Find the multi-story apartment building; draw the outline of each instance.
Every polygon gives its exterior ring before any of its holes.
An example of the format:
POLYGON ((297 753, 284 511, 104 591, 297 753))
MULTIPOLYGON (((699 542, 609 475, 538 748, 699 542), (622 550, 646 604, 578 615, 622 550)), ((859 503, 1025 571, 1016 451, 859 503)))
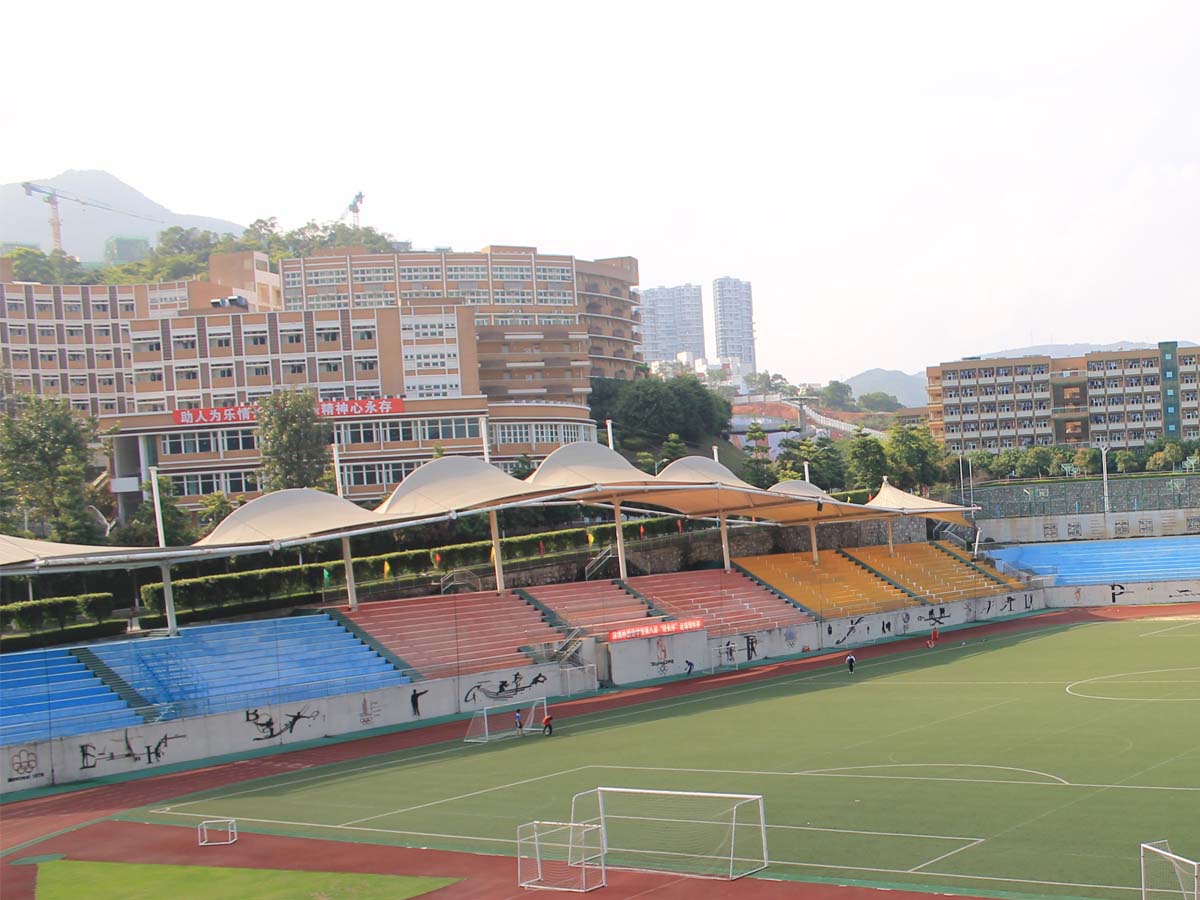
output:
POLYGON ((475 253, 405 251, 396 253, 371 253, 359 248, 342 249, 322 256, 282 260, 283 303, 286 310, 363 309, 420 304, 462 305, 472 309, 478 344, 478 371, 481 390, 492 400, 586 403, 591 377, 634 378, 640 366, 640 314, 633 288, 637 281, 637 261, 629 257, 588 262, 568 256, 539 254, 535 247, 493 247, 475 253))
POLYGON ((1000 359, 971 358, 928 368, 929 422, 932 433, 952 451, 991 450, 1038 445, 1109 446, 1118 449, 1140 447, 1161 437, 1171 440, 1200 440, 1200 351, 1178 347, 1178 342, 1162 342, 1155 349, 1093 352, 1080 357, 1058 358, 1040 356, 1000 359))
POLYGON ((732 357, 740 360, 743 370, 750 373, 757 371, 756 365, 752 294, 751 283, 730 277, 714 279, 713 289, 717 354, 718 358, 732 357))
POLYGON ((704 358, 705 350, 701 286, 689 284, 679 286, 650 288, 640 291, 643 326, 643 357, 647 363, 659 361, 675 361, 679 353, 688 353, 693 358, 704 358))
POLYGON ((206 493, 255 494, 258 457, 253 408, 258 399, 280 389, 310 388, 318 392, 321 414, 334 418, 344 483, 351 499, 379 498, 436 451, 482 456, 486 447, 495 463, 510 469, 522 455, 540 458, 567 441, 595 439, 587 405, 589 375, 632 378, 639 363, 634 335, 636 260, 587 262, 538 255, 532 248, 493 248, 481 254, 433 254, 444 279, 453 265, 478 266, 481 258, 494 278, 453 270, 458 279, 438 293, 417 254, 344 254, 285 261, 281 278, 258 252, 212 256, 209 281, 111 286, 0 284, 0 338, 7 392, 68 397, 74 408, 97 417, 104 429, 114 429, 110 484, 123 513, 135 506, 151 465, 172 479, 185 504, 196 506, 206 493))

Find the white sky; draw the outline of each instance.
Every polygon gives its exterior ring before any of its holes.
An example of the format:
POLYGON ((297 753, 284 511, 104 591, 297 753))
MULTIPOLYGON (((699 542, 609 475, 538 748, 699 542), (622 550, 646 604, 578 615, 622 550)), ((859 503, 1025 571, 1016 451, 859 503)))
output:
POLYGON ((587 258, 629 254, 640 258, 643 285, 703 283, 711 348, 711 279, 727 273, 754 282, 759 365, 798 381, 826 381, 876 366, 913 372, 931 363, 1030 343, 1200 340, 1200 2, 701 3, 697 2, 287 4, 210 2, 200 5, 65 2, 11 4, 5 13, 5 71, 0 90, 6 138, 0 153, 0 183, 49 177, 67 168, 103 168, 175 211, 243 221, 275 214, 285 226, 337 216, 356 191, 365 191, 363 221, 423 247, 519 243, 587 258))

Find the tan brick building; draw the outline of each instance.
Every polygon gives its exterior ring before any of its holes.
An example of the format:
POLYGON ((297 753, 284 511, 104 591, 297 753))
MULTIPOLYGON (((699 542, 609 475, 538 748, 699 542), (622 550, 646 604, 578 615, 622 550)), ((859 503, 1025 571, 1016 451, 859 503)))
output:
POLYGON ((371 254, 348 251, 284 261, 277 276, 259 252, 213 255, 209 281, 113 286, 79 286, 8 283, 0 284, 0 335, 6 392, 67 397, 75 408, 99 418, 102 428, 115 428, 110 483, 124 512, 133 506, 152 465, 171 478, 189 506, 215 491, 254 495, 258 457, 252 408, 258 399, 284 387, 317 390, 322 413, 334 419, 347 495, 361 500, 382 497, 405 475, 436 452, 484 455, 509 468, 523 455, 539 458, 563 443, 596 437, 587 405, 590 376, 632 378, 639 372, 635 260, 625 258, 587 263, 526 248, 493 247, 476 254, 424 253, 371 254))

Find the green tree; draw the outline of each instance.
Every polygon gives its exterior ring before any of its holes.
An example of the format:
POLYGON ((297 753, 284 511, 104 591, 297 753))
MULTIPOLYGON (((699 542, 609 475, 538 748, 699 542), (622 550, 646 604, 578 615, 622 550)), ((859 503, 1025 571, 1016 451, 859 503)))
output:
POLYGON ((261 463, 260 482, 264 490, 272 491, 291 488, 314 488, 327 489, 330 469, 332 428, 329 422, 318 415, 316 394, 311 391, 280 390, 260 400, 257 413, 258 435, 261 463))
POLYGON ((695 442, 727 430, 731 411, 728 402, 711 392, 693 375, 684 375, 672 378, 666 382, 678 406, 683 425, 678 432, 685 440, 695 442))
POLYGON ((906 426, 897 425, 890 430, 885 451, 886 461, 896 485, 906 490, 933 484, 945 476, 940 462, 941 450, 927 427, 910 425, 906 426))
POLYGON ((747 459, 742 468, 741 475, 742 479, 753 486, 766 489, 770 487, 778 480, 770 456, 770 450, 767 435, 759 423, 753 421, 747 431, 742 450, 747 454, 747 459))
POLYGON ((619 425, 619 433, 623 439, 627 432, 643 437, 651 436, 660 440, 670 433, 681 433, 684 429, 683 416, 674 391, 664 382, 655 378, 648 378, 631 383, 620 395, 615 406, 614 418, 619 425))
POLYGON ((901 409, 902 405, 895 396, 882 392, 869 392, 858 398, 858 406, 865 410, 881 412, 891 412, 901 409))
POLYGON ((1084 448, 1080 448, 1074 455, 1072 462, 1080 471, 1089 474, 1097 474, 1100 472, 1101 460, 1101 455, 1099 450, 1084 448))
POLYGON ((838 381, 831 381, 820 393, 820 399, 821 405, 827 408, 839 410, 851 410, 855 408, 852 390, 849 385, 838 381))
POLYGON ((1139 471, 1140 465, 1137 454, 1129 450, 1120 450, 1115 455, 1115 463, 1117 471, 1123 474, 1127 474, 1139 471))
MULTIPOLYGON (((1015 472, 1020 462, 1022 451, 1017 448, 1007 448, 1000 451, 986 467, 987 471, 995 477, 1004 478, 1009 477, 1010 473, 1015 472)), ((975 467, 976 473, 981 469, 980 465, 976 462, 975 467)))
POLYGON ((10 486, 17 506, 34 514, 44 523, 49 523, 71 511, 59 509, 59 498, 68 503, 74 503, 73 493, 64 491, 58 471, 73 458, 73 466, 87 459, 89 445, 96 439, 97 429, 95 420, 77 415, 63 398, 28 397, 17 416, 0 419, 0 479, 10 486))
POLYGON ((510 474, 519 480, 523 480, 529 477, 536 470, 537 465, 531 457, 527 454, 521 454, 517 459, 513 468, 510 474))
POLYGON ((657 461, 653 453, 645 451, 638 451, 635 456, 635 465, 643 471, 650 474, 654 474, 657 461))
MULTIPOLYGON (((165 543, 168 546, 184 546, 197 540, 190 517, 179 505, 172 481, 169 477, 160 475, 158 479, 160 503, 165 543)), ((145 497, 125 525, 117 527, 112 533, 112 541, 118 545, 139 546, 158 546, 156 517, 150 482, 145 482, 142 486, 145 497)))
POLYGON ((847 442, 847 476, 848 486, 854 488, 864 488, 874 492, 878 489, 888 468, 887 456, 883 444, 877 439, 867 434, 859 427, 847 442))
POLYGON ((52 267, 49 258, 40 249, 21 247, 14 249, 7 255, 12 261, 15 278, 19 281, 37 282, 44 284, 54 283, 52 267))
POLYGON ((844 458, 830 438, 800 439, 790 436, 780 440, 777 462, 779 478, 804 479, 804 462, 809 464, 809 481, 827 491, 840 490, 845 484, 845 469, 844 458))
POLYGON ((661 446, 656 464, 662 461, 670 462, 688 456, 687 447, 681 439, 679 434, 671 433, 668 436, 666 441, 661 446))
POLYGON ((63 543, 96 544, 102 540, 104 533, 93 514, 88 509, 88 499, 86 487, 86 469, 83 457, 73 449, 69 449, 54 476, 54 513, 50 521, 50 539, 63 543))
POLYGON ((201 527, 201 536, 207 535, 236 509, 235 503, 223 492, 216 492, 202 498, 198 520, 201 527))
POLYGON ((1017 474, 1019 478, 1035 478, 1045 475, 1052 474, 1055 460, 1052 452, 1048 447, 1038 446, 1025 449, 1017 466, 1017 474))

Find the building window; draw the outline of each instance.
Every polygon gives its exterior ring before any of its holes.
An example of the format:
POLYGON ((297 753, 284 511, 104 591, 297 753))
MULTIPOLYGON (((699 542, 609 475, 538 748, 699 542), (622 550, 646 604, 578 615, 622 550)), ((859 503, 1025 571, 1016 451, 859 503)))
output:
POLYGON ((235 429, 223 431, 224 450, 229 451, 255 450, 256 446, 255 433, 253 429, 235 429))

